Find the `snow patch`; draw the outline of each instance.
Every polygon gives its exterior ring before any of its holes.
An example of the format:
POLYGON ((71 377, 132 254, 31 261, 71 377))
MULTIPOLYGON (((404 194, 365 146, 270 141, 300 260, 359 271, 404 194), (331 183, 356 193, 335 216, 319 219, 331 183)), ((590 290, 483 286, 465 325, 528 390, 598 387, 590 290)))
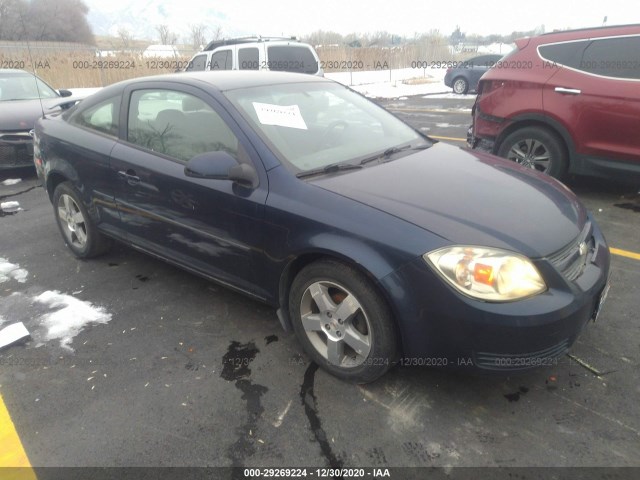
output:
POLYGON ((326 77, 348 86, 366 96, 372 98, 401 98, 415 95, 444 94, 451 91, 444 84, 444 76, 447 70, 426 68, 422 69, 410 68, 403 69, 341 72, 325 73, 326 77))
POLYGON ((10 201, 8 202, 4 202, 0 203, 0 208, 3 212, 8 213, 14 213, 20 210, 21 210, 19 202, 15 201, 10 201))
POLYGON ((89 302, 81 300, 55 290, 46 292, 34 297, 34 301, 56 310, 41 317, 42 324, 47 330, 44 341, 59 340, 61 347, 71 350, 70 344, 73 338, 81 332, 86 325, 93 324, 105 324, 111 320, 112 315, 103 308, 95 306, 89 302))
POLYGON ((7 179, 3 181, 2 180, 2 185, 8 186, 15 185, 21 182, 21 179, 7 179))
POLYGON ((28 275, 28 271, 24 269, 20 268, 20 266, 16 264, 10 263, 7 259, 0 257, 0 283, 6 282, 11 279, 15 280, 21 283, 25 283, 27 279, 28 275))

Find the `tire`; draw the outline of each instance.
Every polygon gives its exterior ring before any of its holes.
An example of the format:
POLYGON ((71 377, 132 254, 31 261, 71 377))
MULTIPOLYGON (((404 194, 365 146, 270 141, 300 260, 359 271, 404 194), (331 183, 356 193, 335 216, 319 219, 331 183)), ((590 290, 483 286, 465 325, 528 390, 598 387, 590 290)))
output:
POLYGON ((386 302, 366 277, 348 265, 332 260, 322 260, 309 265, 299 272, 292 283, 289 295, 289 310, 294 330, 305 351, 317 364, 338 378, 352 383, 368 383, 377 379, 396 363, 398 352, 398 340, 391 312, 386 302))
POLYGON ((497 153, 501 157, 514 161, 522 165, 547 174, 558 179, 562 179, 568 170, 568 157, 562 141, 556 134, 545 128, 533 126, 534 127, 524 127, 509 134, 501 143, 497 153))
POLYGON ((53 196, 53 207, 57 225, 67 246, 77 258, 90 258, 106 252, 112 246, 112 240, 100 233, 93 222, 76 189, 68 182, 63 182, 56 187, 53 196))
POLYGON ((467 94, 469 89, 469 82, 463 77, 456 77, 453 81, 452 86, 453 92, 457 94, 467 94))

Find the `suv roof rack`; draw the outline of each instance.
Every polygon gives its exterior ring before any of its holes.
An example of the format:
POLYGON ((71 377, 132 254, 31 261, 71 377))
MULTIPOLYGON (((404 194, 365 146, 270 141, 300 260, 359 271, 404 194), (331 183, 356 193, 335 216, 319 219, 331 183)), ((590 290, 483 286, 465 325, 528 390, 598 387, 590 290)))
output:
POLYGON ((221 46, 234 45, 248 43, 252 43, 274 41, 298 41, 297 37, 293 36, 289 37, 264 37, 257 35, 254 36, 240 37, 228 39, 216 40, 212 41, 208 44, 206 46, 202 51, 210 51, 221 46))

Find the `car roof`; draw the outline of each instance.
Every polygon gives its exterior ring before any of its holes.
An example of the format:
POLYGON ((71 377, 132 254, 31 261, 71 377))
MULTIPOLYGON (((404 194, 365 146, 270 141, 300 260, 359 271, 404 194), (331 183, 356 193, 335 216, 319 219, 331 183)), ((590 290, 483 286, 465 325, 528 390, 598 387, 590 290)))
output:
POLYGON ((28 75, 33 76, 33 74, 27 71, 18 69, 0 69, 0 75, 3 76, 21 76, 28 75))
POLYGON ((202 87, 204 83, 215 90, 224 91, 246 88, 291 83, 311 83, 324 82, 333 83, 329 79, 301 73, 265 71, 234 71, 210 71, 188 72, 142 77, 124 81, 114 85, 124 88, 133 84, 145 82, 174 82, 202 87))
POLYGON ((238 89, 273 85, 284 84, 317 83, 321 82, 328 83, 337 83, 329 79, 301 73, 246 70, 242 71, 235 70, 231 71, 211 71, 185 72, 162 75, 140 77, 123 81, 107 86, 82 103, 93 105, 103 100, 120 94, 127 86, 150 82, 172 82, 222 92, 238 89))
POLYGON ((528 40, 537 45, 562 41, 567 41, 613 36, 620 36, 636 34, 640 34, 640 24, 630 24, 626 25, 605 26, 552 32, 529 38, 528 40))

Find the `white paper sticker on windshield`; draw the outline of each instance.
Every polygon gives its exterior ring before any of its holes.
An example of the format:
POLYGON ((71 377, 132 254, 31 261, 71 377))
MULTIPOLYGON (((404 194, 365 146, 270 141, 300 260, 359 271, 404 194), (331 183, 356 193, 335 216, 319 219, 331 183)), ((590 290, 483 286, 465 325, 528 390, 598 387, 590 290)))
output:
POLYGON ((267 125, 271 125, 308 130, 299 108, 298 105, 283 106, 263 103, 253 102, 256 113, 261 124, 267 125))

